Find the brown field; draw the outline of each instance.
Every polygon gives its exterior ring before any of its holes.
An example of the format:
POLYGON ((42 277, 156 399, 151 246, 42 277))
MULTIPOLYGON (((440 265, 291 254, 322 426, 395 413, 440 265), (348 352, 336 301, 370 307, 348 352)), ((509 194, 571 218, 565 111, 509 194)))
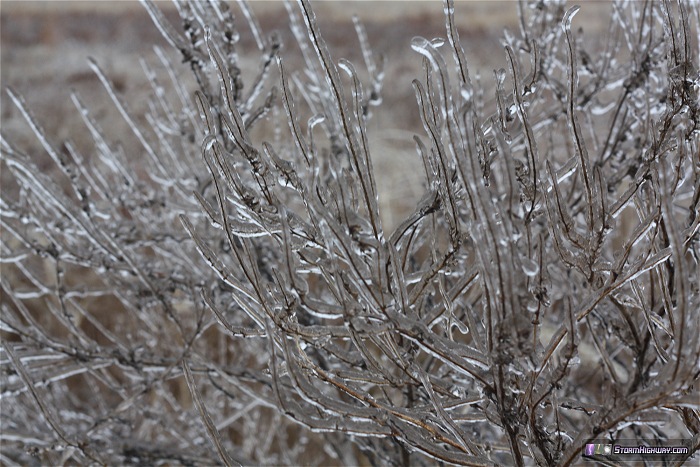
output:
MULTIPOLYGON (((90 106, 102 107, 99 116, 108 119, 112 137, 117 139, 127 131, 118 114, 111 109, 100 84, 88 67, 87 57, 95 57, 137 114, 149 88, 138 58, 154 63, 153 45, 167 46, 138 1, 105 1, 92 2, 82 1, 4 1, 0 4, 1 28, 0 90, 10 86, 24 96, 48 133, 57 143, 67 138, 84 145, 82 124, 70 99, 69 90, 75 88, 90 106)), ((362 67, 351 17, 356 14, 364 22, 373 50, 386 56, 386 70, 383 104, 375 113, 369 136, 378 182, 381 187, 380 200, 384 218, 389 227, 409 211, 422 193, 421 166, 411 135, 423 133, 410 80, 421 75, 421 58, 409 48, 412 36, 445 37, 445 27, 441 1, 322 1, 314 4, 321 28, 335 58, 347 58, 362 67)), ((518 28, 516 1, 462 1, 457 3, 457 20, 472 74, 483 82, 485 89, 490 89, 494 70, 505 66, 505 56, 499 40, 504 28, 518 28)), ((276 1, 251 1, 251 7, 257 15, 264 32, 280 31, 286 45, 282 55, 293 71, 297 55, 287 24, 283 5, 276 1)), ((17 143, 36 144, 17 111, 3 91, 0 101, 2 126, 6 132, 13 132, 17 143), (17 140, 18 133, 26 136, 26 140, 17 140)), ((576 20, 594 33, 606 26, 607 2, 587 2, 576 20)), ((240 54, 245 57, 248 50, 252 61, 257 57, 253 39, 244 27, 241 37, 240 54)), ((171 3, 160 1, 158 6, 170 11, 172 21, 178 24, 171 3)), ((257 69, 256 62, 251 62, 251 70, 257 69)))

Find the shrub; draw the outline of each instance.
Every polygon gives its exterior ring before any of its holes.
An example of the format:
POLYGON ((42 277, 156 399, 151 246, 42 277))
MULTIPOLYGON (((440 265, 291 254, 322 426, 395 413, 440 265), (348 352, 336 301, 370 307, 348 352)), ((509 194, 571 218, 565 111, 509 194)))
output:
POLYGON ((146 114, 137 117, 95 60, 90 64, 131 132, 122 138, 139 145, 135 155, 110 139, 77 92, 72 96, 94 146, 86 154, 68 140, 57 146, 15 91, 7 91, 43 148, 43 153, 25 151, 3 130, 2 233, 2 459, 4 463, 355 464, 571 465, 591 438, 650 440, 688 439, 689 456, 700 447, 698 388, 700 345, 698 242, 700 189, 698 3, 626 2, 613 4, 605 41, 591 43, 571 26, 578 7, 566 9, 562 2, 519 3, 520 30, 504 34, 504 67, 494 72, 493 99, 472 79, 456 26, 452 0, 445 1, 446 40, 415 38, 411 44, 424 73, 412 82, 424 133, 413 138, 425 172, 424 195, 411 214, 390 231, 384 229, 367 133, 373 107, 380 104, 384 73, 358 20, 355 24, 366 69, 359 73, 348 60, 334 61, 307 0, 285 7, 306 68, 290 74, 278 35, 265 36, 247 4, 241 4, 261 56, 258 78, 244 86, 237 23, 225 3, 176 2, 183 27, 175 28, 154 3, 143 3, 159 30, 192 73, 191 83, 159 48, 164 77, 144 66, 153 91, 146 114), (44 170, 47 155, 56 169, 44 170))

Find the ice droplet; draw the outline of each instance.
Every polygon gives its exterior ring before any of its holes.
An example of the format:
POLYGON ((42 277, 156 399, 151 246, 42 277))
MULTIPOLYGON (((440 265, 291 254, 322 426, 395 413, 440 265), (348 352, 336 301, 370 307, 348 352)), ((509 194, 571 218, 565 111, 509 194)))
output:
POLYGON ((536 275, 539 271, 539 267, 538 263, 528 258, 522 258, 521 263, 522 261, 522 268, 526 275, 531 277, 536 275))
POLYGON ((471 102, 473 98, 473 90, 465 87, 461 87, 460 90, 461 95, 465 103, 466 102, 471 102))

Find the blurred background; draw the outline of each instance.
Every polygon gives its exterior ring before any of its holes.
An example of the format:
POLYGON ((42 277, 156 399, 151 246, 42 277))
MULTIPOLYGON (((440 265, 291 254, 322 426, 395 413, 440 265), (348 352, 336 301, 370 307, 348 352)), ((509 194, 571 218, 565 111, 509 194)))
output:
MULTIPOLYGON (((17 144, 37 145, 16 108, 9 101, 4 89, 9 85, 22 95, 56 144, 69 137, 79 146, 90 143, 81 139, 83 125, 70 99, 70 89, 76 89, 117 141, 129 133, 87 64, 87 57, 94 57, 137 115, 144 109, 150 88, 138 59, 143 58, 150 64, 157 64, 153 45, 168 47, 139 1, 3 1, 0 5, 1 28, 0 97, 1 121, 4 133, 12 133, 17 144)), ((445 37, 443 5, 439 0, 407 1, 345 1, 313 1, 321 30, 335 59, 348 58, 362 72, 364 67, 351 17, 356 14, 365 25, 373 51, 386 57, 383 105, 375 109, 369 132, 377 182, 380 187, 380 205, 386 228, 394 226, 411 211, 422 194, 422 164, 414 148, 413 134, 424 134, 411 82, 415 78, 422 78, 421 57, 409 48, 412 36, 445 37)), ((468 59, 472 80, 480 80, 486 102, 492 101, 493 71, 506 65, 501 39, 504 30, 518 31, 518 1, 456 1, 456 16, 460 37, 468 59)), ((282 55, 290 71, 300 70, 299 54, 288 26, 286 12, 281 1, 253 1, 249 2, 266 35, 278 30, 284 40, 282 55)), ((609 2, 586 1, 576 20, 589 39, 604 31, 609 20, 609 2)), ((251 79, 258 70, 259 53, 238 5, 232 2, 233 11, 241 21, 241 38, 239 54, 252 65, 242 72, 251 79)), ((156 1, 175 25, 179 25, 178 17, 170 1, 156 1)))
MULTIPOLYGON (((136 1, 30 1, 3 1, 0 7, 1 25, 0 103, 3 132, 13 134, 13 140, 21 147, 37 147, 37 143, 3 89, 10 86, 25 97, 29 106, 56 144, 67 138, 88 149, 89 141, 81 141, 83 125, 70 98, 70 89, 76 89, 117 142, 129 133, 88 65, 87 58, 94 56, 137 115, 145 108, 146 94, 150 89, 139 60, 142 56, 149 64, 157 64, 152 45, 168 47, 141 4, 136 1)), ((443 6, 440 1, 324 1, 314 3, 320 27, 335 59, 346 58, 355 63, 359 71, 365 71, 351 17, 356 14, 365 25, 373 51, 384 56, 386 74, 382 106, 375 108, 369 135, 385 224, 390 228, 411 210, 422 194, 422 165, 414 147, 413 134, 423 134, 411 81, 421 75, 421 57, 409 48, 412 36, 445 37, 443 6)), ((506 66, 499 40, 504 28, 517 28, 517 3, 513 1, 464 1, 457 3, 457 17, 461 37, 470 62, 471 74, 490 85, 494 69, 506 66)), ((266 35, 276 30, 282 35, 284 44, 282 55, 290 71, 299 70, 302 65, 288 26, 284 6, 278 1, 251 1, 251 6, 266 35)), ((257 72, 258 50, 237 5, 232 10, 241 20, 240 55, 250 60, 250 78, 257 72)), ((159 1, 157 6, 166 11, 173 24, 179 25, 177 14, 170 2, 159 1)))

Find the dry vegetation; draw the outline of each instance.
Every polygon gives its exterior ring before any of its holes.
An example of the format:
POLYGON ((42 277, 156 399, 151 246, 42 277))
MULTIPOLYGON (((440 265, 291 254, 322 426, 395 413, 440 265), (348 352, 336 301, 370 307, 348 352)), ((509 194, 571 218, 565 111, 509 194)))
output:
POLYGON ((438 462, 467 465, 573 465, 590 438, 688 445, 688 454, 671 461, 681 465, 700 447, 700 280, 698 232, 700 225, 700 122, 697 3, 623 2, 590 8, 601 18, 591 32, 579 28, 577 9, 560 2, 508 3, 519 18, 498 17, 507 28, 500 43, 480 21, 458 20, 484 5, 446 1, 440 31, 420 14, 440 6, 431 3, 400 22, 391 17, 391 5, 365 10, 364 21, 340 20, 336 9, 297 3, 227 7, 220 2, 182 2, 173 8, 145 1, 140 11, 122 11, 134 33, 116 28, 121 53, 107 45, 92 49, 100 31, 113 26, 107 16, 84 16, 72 52, 92 56, 89 75, 63 50, 62 33, 35 12, 3 9, 2 208, 0 461, 5 464, 140 464, 431 465, 438 462), (34 54, 56 73, 23 73, 20 64, 34 54), (71 95, 73 111, 58 102, 57 91, 71 95), (140 33, 146 20, 156 25, 149 34, 140 33))

